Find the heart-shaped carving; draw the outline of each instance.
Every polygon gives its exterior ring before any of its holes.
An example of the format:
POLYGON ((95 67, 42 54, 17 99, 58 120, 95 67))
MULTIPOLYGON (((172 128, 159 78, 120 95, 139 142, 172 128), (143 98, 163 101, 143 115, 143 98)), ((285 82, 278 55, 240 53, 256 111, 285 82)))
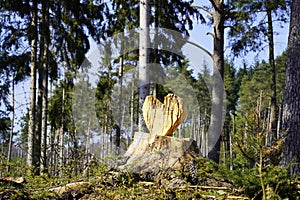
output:
POLYGON ((150 132, 150 135, 155 136, 170 136, 176 129, 185 118, 186 116, 186 111, 184 108, 183 101, 179 97, 174 94, 169 94, 164 97, 164 103, 162 103, 152 95, 147 96, 143 105, 143 116, 147 127, 150 132))

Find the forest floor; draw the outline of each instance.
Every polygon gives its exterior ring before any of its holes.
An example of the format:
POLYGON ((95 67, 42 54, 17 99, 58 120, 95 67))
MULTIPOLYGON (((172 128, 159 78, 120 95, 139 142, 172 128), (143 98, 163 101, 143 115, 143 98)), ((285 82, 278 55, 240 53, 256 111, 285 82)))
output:
MULTIPOLYGON (((41 176, 37 176, 33 178, 25 177, 24 181, 17 182, 0 180, 0 200, 5 199, 28 199, 32 200, 45 199, 79 199, 83 200, 96 199, 156 199, 262 199, 263 192, 259 181, 254 181, 259 179, 256 174, 252 178, 249 174, 248 180, 245 180, 245 174, 236 174, 242 180, 238 181, 232 173, 222 177, 223 169, 219 169, 216 165, 205 159, 198 159, 196 165, 196 169, 188 169, 181 172, 163 173, 159 178, 151 179, 151 178, 127 172, 122 172, 108 167, 98 166, 98 169, 91 170, 89 174, 83 174, 74 178, 67 177, 58 179, 57 177, 41 176)), ((294 180, 288 180, 282 184, 278 182, 277 187, 271 187, 271 183, 265 182, 266 190, 265 194, 268 199, 299 199, 299 193, 300 185, 298 181, 294 180)))
POLYGON ((87 200, 94 199, 121 199, 119 200, 128 199, 204 199, 250 199, 240 193, 242 192, 237 189, 234 189, 230 183, 220 180, 213 179, 209 180, 213 186, 205 185, 192 185, 181 179, 167 180, 162 180, 159 182, 129 180, 132 178, 127 177, 125 178, 117 172, 109 173, 107 177, 95 177, 90 181, 82 181, 74 182, 47 190, 46 187, 42 190, 38 188, 34 191, 30 191, 30 192, 22 187, 18 187, 12 186, 0 189, 0 199, 77 199, 87 200))

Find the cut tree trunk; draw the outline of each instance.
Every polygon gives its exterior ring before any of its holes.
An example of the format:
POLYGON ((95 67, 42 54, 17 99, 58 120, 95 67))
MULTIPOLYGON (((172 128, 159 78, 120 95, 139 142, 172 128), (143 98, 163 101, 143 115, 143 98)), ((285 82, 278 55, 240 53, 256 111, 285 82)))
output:
MULTIPOLYGON (((143 140, 141 139, 144 137, 140 137, 141 141, 142 142, 135 144, 135 141, 132 145, 136 145, 136 148, 129 148, 125 155, 127 156, 127 160, 119 168, 130 172, 139 173, 143 177, 147 176, 147 178, 153 179, 157 179, 164 173, 170 170, 174 171, 182 169, 184 165, 188 163, 197 157, 199 157, 199 151, 196 143, 194 140, 187 138, 176 138, 168 136, 156 136, 153 142, 149 143, 149 137, 143 140)), ((144 134, 138 133, 140 136, 144 134)))
POLYGON ((159 179, 160 176, 167 171, 172 170, 172 171, 181 170, 185 164, 199 156, 199 151, 196 143, 194 140, 187 138, 175 138, 170 136, 185 118, 186 114, 182 100, 174 94, 168 94, 165 98, 163 104, 153 96, 147 96, 147 97, 143 106, 143 113, 146 124, 150 132, 150 134, 142 132, 137 132, 132 143, 124 156, 124 160, 119 165, 119 169, 130 171, 128 172, 140 173, 142 177, 153 179, 159 179))

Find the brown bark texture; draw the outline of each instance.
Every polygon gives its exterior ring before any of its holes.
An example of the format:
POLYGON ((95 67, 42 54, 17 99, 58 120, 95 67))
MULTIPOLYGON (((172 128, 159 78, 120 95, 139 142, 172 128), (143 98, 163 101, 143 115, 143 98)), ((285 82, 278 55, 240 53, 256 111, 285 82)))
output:
POLYGON ((283 148, 281 165, 286 166, 291 165, 289 173, 294 174, 299 174, 300 170, 300 108, 300 42, 300 14, 300 0, 293 0, 291 7, 290 32, 289 34, 287 55, 288 59, 287 61, 286 78, 284 94, 283 117, 283 133, 285 133, 285 142, 283 148))
POLYGON ((221 139, 222 123, 223 102, 224 88, 223 82, 220 82, 217 76, 221 76, 222 81, 223 80, 224 72, 224 19, 225 21, 224 12, 224 8, 223 1, 212 0, 210 1, 214 7, 213 19, 214 23, 214 44, 213 57, 214 69, 213 76, 214 76, 212 92, 212 102, 211 119, 209 131, 208 141, 209 149, 211 149, 208 154, 208 158, 218 163, 219 163, 221 139))

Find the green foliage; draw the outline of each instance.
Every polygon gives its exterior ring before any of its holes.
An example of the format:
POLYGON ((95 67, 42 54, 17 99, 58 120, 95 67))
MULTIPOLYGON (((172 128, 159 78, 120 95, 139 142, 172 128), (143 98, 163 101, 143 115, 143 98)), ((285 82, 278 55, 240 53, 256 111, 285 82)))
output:
MULTIPOLYGON (((267 191, 268 195, 278 196, 274 199, 285 199, 283 198, 295 199, 297 196, 295 180, 288 176, 287 168, 282 168, 277 166, 273 166, 269 165, 270 166, 263 167, 263 180, 264 184, 269 192, 267 191)), ((240 190, 250 198, 258 199, 262 199, 262 191, 260 179, 259 180, 260 175, 258 170, 258 166, 252 168, 238 168, 234 170, 229 170, 223 167, 219 172, 222 176, 233 183, 234 187, 240 190)))
POLYGON ((0 117, 0 136, 1 140, 6 141, 3 143, 8 143, 9 137, 10 125, 11 127, 10 123, 11 124, 10 118, 6 117, 0 117))
POLYGON ((197 176, 201 179, 199 180, 204 180, 208 178, 214 178, 214 175, 215 177, 217 170, 218 172, 219 167, 216 163, 211 161, 211 160, 204 158, 197 158, 199 159, 195 159, 194 162, 195 165, 198 170, 197 171, 197 176))
MULTIPOLYGON (((11 53, 6 49, 5 45, 4 45, 0 47, 0 117, 6 113, 11 111, 11 104, 8 97, 9 97, 12 81, 16 84, 24 80, 29 74, 29 61, 30 55, 26 52, 24 53, 19 55, 15 55, 16 53, 15 52, 11 53)), ((3 27, 4 31, 6 27, 3 27)))
MULTIPOLYGON (((269 87, 271 83, 271 73, 268 64, 263 61, 253 68, 248 69, 241 79, 241 83, 238 95, 239 95, 238 106, 235 119, 235 129, 233 135, 232 133, 234 158, 233 162, 234 167, 249 167, 254 165, 259 159, 259 154, 260 150, 258 139, 258 134, 267 132, 268 120, 270 109, 271 88, 269 87)), ((285 53, 276 59, 277 79, 278 80, 277 87, 278 92, 277 99, 278 107, 281 106, 283 97, 282 88, 284 87, 285 71, 285 62, 286 58, 285 53)))
MULTIPOLYGON (((17 172, 15 173, 6 174, 12 177, 25 177, 25 182, 18 186, 12 185, 9 183, 4 184, 6 185, 0 184, 0 192, 2 192, 1 189, 2 189, 8 193, 7 195, 11 198, 15 196, 22 196, 26 199, 30 198, 31 199, 40 199, 59 198, 58 194, 49 190, 49 189, 57 187, 66 185, 67 183, 79 181, 88 181, 92 184, 96 184, 96 176, 100 180, 105 180, 104 174, 108 174, 109 168, 100 163, 95 164, 97 165, 89 166, 93 169, 90 171, 90 175, 84 174, 78 174, 78 176, 73 175, 71 178, 69 170, 62 170, 65 172, 60 176, 50 176, 46 173, 38 176, 32 176, 32 174, 27 171, 32 171, 22 165, 22 167, 17 169, 12 162, 11 165, 11 170, 17 172), (15 189, 16 193, 10 192, 10 189, 15 189)), ((85 193, 91 186, 90 184, 87 188, 81 188, 81 193, 85 193)))
POLYGON ((73 89, 73 85, 69 83, 68 84, 66 79, 57 86, 53 92, 53 96, 49 99, 49 119, 51 127, 57 129, 63 126, 67 130, 72 127, 73 123, 72 114, 72 99, 73 93, 72 95, 73 89))
MULTIPOLYGON (((188 35, 188 29, 192 29, 193 26, 192 21, 192 17, 200 17, 196 9, 190 5, 194 2, 190 0, 181 1, 177 0, 170 0, 166 1, 161 0, 157 1, 150 1, 150 9, 152 13, 150 16, 150 24, 156 27, 160 27, 178 31, 184 34, 184 35, 188 35)), ((110 36, 115 33, 126 29, 130 30, 139 27, 139 1, 125 0, 127 1, 114 0, 112 4, 113 11, 105 14, 108 20, 107 31, 103 32, 110 36)))
POLYGON ((27 111, 25 115, 21 117, 21 122, 20 126, 22 127, 20 131, 21 134, 19 138, 18 137, 18 142, 22 144, 27 144, 28 133, 29 123, 29 112, 27 111))
MULTIPOLYGON (((228 19, 226 22, 230 28, 228 33, 231 38, 230 43, 231 48, 234 56, 246 55, 250 52, 261 52, 269 41, 268 36, 268 29, 269 23, 266 16, 268 11, 272 13, 273 21, 270 23, 277 23, 281 26, 288 21, 288 1, 282 0, 274 2, 267 0, 259 0, 255 1, 249 0, 242 1, 238 0, 234 0, 230 2, 228 9, 228 19)), ((274 30, 271 31, 275 32, 274 30)))
POLYGON ((287 62, 287 54, 285 50, 280 56, 276 57, 275 61, 276 65, 276 76, 277 88, 276 86, 277 92, 277 97, 279 104, 282 104, 283 100, 283 94, 284 90, 283 90, 285 83, 286 66, 287 62))

